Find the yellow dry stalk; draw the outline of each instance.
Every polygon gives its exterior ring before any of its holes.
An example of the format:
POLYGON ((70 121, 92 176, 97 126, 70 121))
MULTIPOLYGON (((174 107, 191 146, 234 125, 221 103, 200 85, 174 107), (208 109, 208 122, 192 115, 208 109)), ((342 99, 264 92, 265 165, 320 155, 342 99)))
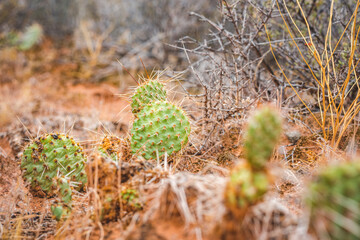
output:
POLYGON ((324 52, 320 55, 312 38, 312 34, 304 12, 298 0, 296 2, 304 20, 307 28, 308 38, 303 34, 292 17, 288 8, 285 0, 282 1, 287 14, 291 22, 305 43, 320 69, 320 80, 316 75, 297 43, 288 23, 280 9, 279 0, 277 0, 277 5, 287 31, 292 41, 296 47, 302 59, 310 71, 318 86, 318 105, 320 109, 321 120, 319 121, 309 107, 301 97, 286 75, 283 69, 276 58, 271 42, 270 36, 265 25, 265 29, 268 39, 271 51, 276 63, 285 79, 292 89, 322 130, 324 139, 328 140, 332 135, 331 142, 331 146, 337 148, 347 128, 360 111, 360 105, 358 101, 360 98, 360 91, 358 91, 356 96, 351 102, 349 106, 345 106, 345 101, 348 96, 347 90, 352 74, 355 74, 356 84, 360 89, 359 82, 359 78, 356 73, 355 70, 359 63, 360 59, 355 62, 355 52, 360 31, 360 26, 356 27, 356 20, 360 4, 360 0, 357 0, 356 7, 350 19, 344 29, 334 48, 332 48, 332 37, 331 33, 332 25, 332 19, 334 7, 334 0, 331 1, 330 16, 324 44, 324 52), (332 77, 332 73, 336 78, 336 67, 333 56, 336 50, 339 46, 347 30, 351 25, 351 45, 350 54, 348 62, 348 69, 346 78, 340 88, 334 89, 331 83, 332 77), (326 121, 327 115, 330 115, 330 121, 326 121), (333 94, 336 90, 337 94, 333 94), (331 129, 332 134, 329 133, 331 129))

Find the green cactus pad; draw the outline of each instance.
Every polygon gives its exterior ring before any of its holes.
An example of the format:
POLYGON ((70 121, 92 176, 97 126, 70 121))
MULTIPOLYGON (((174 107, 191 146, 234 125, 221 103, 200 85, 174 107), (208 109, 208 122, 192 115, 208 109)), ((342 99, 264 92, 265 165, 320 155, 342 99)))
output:
POLYGON ((136 88, 135 92, 131 98, 132 100, 131 105, 132 111, 135 115, 141 111, 141 109, 149 103, 155 101, 165 101, 166 99, 166 92, 165 88, 163 84, 157 80, 148 80, 136 88))
POLYGON ((225 193, 225 197, 227 204, 230 208, 239 209, 248 207, 256 203, 261 200, 269 188, 270 182, 268 175, 265 171, 253 171, 250 166, 246 161, 237 165, 234 169, 231 174, 230 179, 227 185, 225 193))
POLYGON ((317 235, 319 239, 332 239, 336 240, 347 239, 351 240, 360 239, 360 194, 359 190, 360 180, 360 162, 353 162, 349 163, 346 163, 336 166, 329 167, 320 172, 315 182, 311 183, 309 187, 309 191, 306 200, 311 209, 310 222, 313 232, 317 235))
POLYGON ((172 104, 165 101, 157 101, 144 107, 140 113, 139 111, 138 118, 134 121, 131 133, 131 145, 132 153, 141 155, 146 159, 156 159, 158 154, 159 157, 165 154, 165 151, 169 155, 182 149, 187 144, 190 131, 190 124, 188 118, 182 109, 179 108, 172 104))
POLYGON ((55 178, 56 184, 57 184, 58 196, 59 199, 51 206, 51 210, 55 219, 59 221, 63 218, 67 218, 70 215, 71 211, 72 191, 70 185, 70 181, 65 179, 66 178, 60 177, 62 178, 55 178))
POLYGON ((274 109, 270 107, 264 107, 256 112, 249 121, 246 133, 245 134, 245 141, 244 145, 245 151, 245 157, 248 161, 253 169, 260 169, 264 168, 267 161, 269 160, 278 141, 282 130, 281 123, 281 118, 278 112, 274 109))
POLYGON ((23 171, 23 175, 26 181, 30 183, 31 188, 36 191, 41 190, 51 196, 55 194, 57 190, 57 183, 53 180, 57 177, 65 177, 71 181, 74 186, 74 189, 79 190, 83 189, 87 181, 87 177, 84 168, 86 159, 81 147, 71 138, 65 135, 51 133, 39 137, 30 143, 25 149, 22 157, 21 168, 23 171))

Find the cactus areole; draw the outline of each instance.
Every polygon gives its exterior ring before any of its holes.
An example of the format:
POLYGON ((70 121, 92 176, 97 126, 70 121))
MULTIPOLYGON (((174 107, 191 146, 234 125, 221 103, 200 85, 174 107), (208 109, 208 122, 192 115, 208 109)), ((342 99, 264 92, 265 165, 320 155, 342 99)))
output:
POLYGON ((25 180, 30 183, 31 188, 35 190, 41 190, 50 196, 55 194, 58 190, 58 184, 56 180, 60 177, 65 177, 70 180, 75 190, 82 190, 87 181, 87 177, 84 168, 86 159, 81 147, 71 138, 65 135, 51 133, 39 137, 31 142, 24 150, 21 163, 21 167, 25 180))
POLYGON ((190 124, 188 118, 183 110, 168 102, 164 101, 157 101, 145 106, 139 113, 133 124, 131 132, 131 145, 132 153, 140 155, 147 159, 155 159, 159 156, 163 156, 166 152, 169 155, 179 151, 187 144, 190 131, 190 124))

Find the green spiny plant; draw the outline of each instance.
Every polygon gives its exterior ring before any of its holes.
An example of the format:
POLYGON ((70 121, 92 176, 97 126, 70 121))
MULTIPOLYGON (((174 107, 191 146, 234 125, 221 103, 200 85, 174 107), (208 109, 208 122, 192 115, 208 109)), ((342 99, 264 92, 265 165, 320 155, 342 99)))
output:
POLYGON ((249 121, 246 133, 245 134, 245 142, 244 146, 246 161, 241 162, 235 167, 230 176, 230 179, 227 185, 225 193, 225 198, 227 206, 231 209, 238 211, 246 210, 246 208, 260 201, 266 192, 271 182, 271 179, 266 168, 266 163, 270 158, 279 139, 281 131, 281 119, 278 112, 270 107, 264 107, 256 112, 249 121))
POLYGON ((319 173, 315 181, 310 184, 307 196, 306 201, 310 208, 310 227, 319 239, 329 239, 338 240, 345 239, 354 240, 360 238, 360 195, 359 191, 360 179, 360 162, 349 162, 334 166, 328 167, 319 173))
POLYGON ((251 166, 248 162, 242 162, 237 164, 230 175, 230 179, 227 185, 225 193, 227 206, 231 209, 238 210, 246 210, 246 208, 256 203, 261 200, 264 195, 267 191, 271 181, 266 170, 258 171, 254 171, 251 166))
POLYGON ((265 107, 257 112, 250 120, 248 124, 247 130, 245 134, 245 141, 244 145, 245 151, 245 157, 253 169, 263 169, 271 156, 280 136, 281 132, 281 119, 278 113, 273 108, 269 107, 265 107))
MULTIPOLYGON (((71 189, 68 181, 70 181, 73 188, 78 191, 83 190, 87 181, 87 176, 84 169, 86 158, 79 144, 67 135, 51 133, 39 137, 31 142, 24 150, 21 163, 21 168, 23 171, 23 177, 30 185, 31 190, 35 193, 50 196, 58 195, 65 205, 68 205, 71 200, 71 189)), ((52 210, 58 219, 59 214, 59 207, 54 206, 52 210)))
POLYGON ((141 155, 146 159, 155 159, 167 153, 169 155, 182 149, 187 144, 190 131, 190 124, 188 118, 182 109, 166 101, 156 101, 143 107, 143 108, 138 114, 138 118, 135 119, 131 132, 131 145, 132 153, 141 155))
POLYGON ((58 187, 57 186, 58 194, 58 200, 51 206, 51 210, 55 219, 59 221, 61 220, 63 216, 67 216, 71 213, 72 205, 71 207, 72 195, 72 191, 70 185, 70 181, 65 179, 66 178, 62 177, 60 178, 55 178, 56 183, 58 187))
POLYGON ((128 188, 121 191, 121 198, 124 206, 125 206, 129 209, 134 211, 139 210, 142 208, 142 205, 139 199, 139 193, 136 189, 132 189, 128 188))
POLYGON ((100 196, 101 196, 101 203, 102 209, 101 207, 100 217, 101 221, 106 222, 112 221, 116 220, 120 218, 120 209, 128 214, 133 213, 142 209, 142 204, 139 198, 139 193, 137 190, 130 188, 125 188, 122 190, 109 186, 102 189, 100 196))
POLYGON ((28 27, 19 40, 19 41, 18 45, 20 50, 28 50, 31 48, 40 41, 43 35, 43 30, 41 26, 41 25, 35 23, 28 27))
POLYGON ((151 79, 138 86, 136 89, 131 99, 132 100, 131 105, 132 111, 136 117, 143 107, 152 102, 157 101, 165 101, 166 99, 166 91, 164 86, 161 82, 156 79, 153 80, 151 79))

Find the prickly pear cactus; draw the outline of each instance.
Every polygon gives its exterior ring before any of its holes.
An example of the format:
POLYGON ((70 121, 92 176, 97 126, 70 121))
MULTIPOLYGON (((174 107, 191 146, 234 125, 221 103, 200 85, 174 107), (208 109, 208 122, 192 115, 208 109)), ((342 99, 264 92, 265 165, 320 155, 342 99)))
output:
POLYGON ((155 159, 165 154, 165 152, 169 155, 179 151, 187 144, 190 131, 190 124, 188 118, 182 109, 166 101, 158 101, 147 105, 139 112, 138 117, 134 122, 131 132, 131 145, 132 153, 141 155, 146 159, 155 159))
POLYGON ((67 177, 73 183, 75 190, 82 190, 87 182, 87 177, 85 173, 84 167, 86 159, 81 147, 71 138, 62 134, 49 133, 39 137, 30 143, 25 149, 22 157, 21 168, 23 171, 23 176, 27 182, 29 182, 32 190, 36 192, 41 191, 50 196, 55 195, 58 186, 56 182, 52 181, 57 177, 67 177))
POLYGON ((229 181, 226 187, 225 194, 225 200, 227 205, 230 209, 242 211, 262 200, 272 181, 272 179, 266 168, 266 163, 270 158, 276 144, 280 136, 281 130, 281 119, 278 113, 269 107, 264 107, 256 112, 249 121, 247 130, 245 134, 245 151, 246 161, 241 162, 232 170, 229 181))
POLYGON ((262 198, 269 188, 270 180, 266 171, 253 171, 250 165, 246 162, 242 162, 236 166, 233 170, 226 188, 225 192, 226 196, 227 206, 233 209, 243 209, 248 207, 258 202, 262 198))
POLYGON ((135 92, 131 98, 132 100, 131 105, 132 111, 137 117, 137 113, 139 113, 143 107, 150 103, 154 101, 165 101, 166 99, 166 92, 165 88, 163 84, 157 80, 148 80, 136 88, 135 92))
POLYGON ((57 178, 57 176, 54 180, 56 185, 58 186, 57 188, 58 194, 58 198, 55 203, 51 206, 51 210, 55 219, 59 221, 63 218, 66 218, 71 212, 72 191, 70 185, 70 181, 65 179, 64 177, 57 178))
POLYGON ((274 109, 270 107, 265 107, 256 112, 249 121, 246 133, 245 134, 245 141, 244 145, 245 151, 245 157, 250 164, 252 168, 257 169, 262 169, 271 156, 276 145, 279 139, 281 132, 281 118, 278 112, 274 109))
POLYGON ((120 161, 118 160, 124 161, 128 161, 130 158, 130 143, 129 139, 123 139, 113 135, 109 135, 104 137, 99 147, 98 146, 98 150, 104 158, 109 158, 113 160, 114 161, 120 161))
POLYGON ((142 208, 142 205, 139 199, 139 192, 135 189, 128 188, 123 190, 122 189, 121 195, 122 203, 124 207, 125 207, 127 212, 139 210, 142 208))
POLYGON ((359 191, 360 179, 360 162, 353 162, 349 163, 346 163, 336 166, 329 167, 320 172, 315 182, 311 183, 309 187, 309 192, 306 201, 311 210, 310 225, 313 231, 319 239, 331 239, 338 240, 347 239, 351 240, 360 239, 360 214, 359 210, 360 204, 360 195, 359 191))
POLYGON ((127 215, 132 214, 142 209, 143 205, 139 198, 139 193, 137 190, 129 188, 125 188, 119 192, 119 189, 107 187, 102 189, 100 196, 102 208, 100 213, 100 217, 101 221, 106 222, 114 221, 121 218, 120 213, 122 211, 127 213, 127 215))

